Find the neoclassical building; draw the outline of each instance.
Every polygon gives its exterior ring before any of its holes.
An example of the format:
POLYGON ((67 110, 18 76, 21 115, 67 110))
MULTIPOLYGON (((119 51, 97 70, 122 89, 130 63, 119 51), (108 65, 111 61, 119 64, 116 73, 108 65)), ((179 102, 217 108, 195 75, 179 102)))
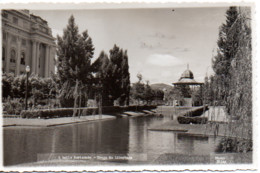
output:
POLYGON ((55 45, 55 39, 52 35, 51 29, 48 26, 48 22, 38 16, 29 13, 29 10, 2 10, 2 68, 3 72, 14 73, 15 75, 19 75, 25 73, 25 67, 29 64, 32 73, 37 74, 42 77, 49 77, 52 71, 53 73, 54 71, 55 45))

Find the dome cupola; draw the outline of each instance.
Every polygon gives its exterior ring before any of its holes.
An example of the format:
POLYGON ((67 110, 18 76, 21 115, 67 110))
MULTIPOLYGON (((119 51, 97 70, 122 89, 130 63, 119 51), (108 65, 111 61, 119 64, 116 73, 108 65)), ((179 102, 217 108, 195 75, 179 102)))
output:
POLYGON ((184 78, 189 79, 194 79, 194 75, 193 74, 189 69, 189 65, 187 65, 187 69, 182 73, 180 80, 184 78))

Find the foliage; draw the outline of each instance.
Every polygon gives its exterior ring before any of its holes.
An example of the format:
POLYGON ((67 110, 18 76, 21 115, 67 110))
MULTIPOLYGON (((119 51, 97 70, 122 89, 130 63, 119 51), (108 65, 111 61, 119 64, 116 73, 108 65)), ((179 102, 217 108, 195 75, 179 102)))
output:
POLYGON ((134 83, 133 84, 131 88, 131 95, 133 99, 138 101, 138 106, 140 103, 140 101, 145 99, 144 93, 145 89, 145 85, 142 81, 142 76, 141 74, 137 74, 138 82, 134 83))
MULTIPOLYGON (((74 108, 65 108, 61 109, 43 109, 27 110, 23 110, 21 113, 21 117, 24 118, 50 118, 67 117, 72 117, 74 112, 74 108)), ((92 115, 93 113, 95 114, 97 108, 76 108, 81 114, 88 115, 92 115)))
POLYGON ((115 46, 109 51, 109 58, 110 62, 109 65, 108 72, 110 83, 110 95, 112 100, 114 100, 118 99, 120 105, 125 105, 129 104, 130 83, 130 76, 128 62, 128 57, 127 52, 122 49, 120 49, 117 45, 113 45, 115 46))
POLYGON ((115 100, 119 100, 119 105, 129 105, 130 83, 130 78, 127 51, 124 51, 118 47, 119 46, 114 45, 113 49, 110 50, 110 54, 109 59, 107 54, 103 50, 100 54, 96 61, 92 65, 92 69, 96 76, 94 82, 94 86, 93 90, 97 93, 101 92, 102 96, 102 106, 112 106, 115 100))
POLYGON ((147 80, 145 85, 142 80, 143 78, 141 74, 139 74, 141 73, 137 74, 138 82, 134 83, 133 84, 131 88, 131 96, 132 100, 137 101, 137 102, 139 105, 141 101, 144 102, 144 100, 147 104, 151 104, 153 100, 154 101, 163 100, 164 98, 164 93, 162 90, 158 89, 152 89, 150 85, 149 84, 149 80, 148 82, 147 80))
POLYGON ((3 111, 5 111, 8 113, 6 114, 13 115, 11 114, 19 115, 20 113, 24 108, 25 107, 22 99, 11 99, 10 97, 8 98, 6 103, 3 103, 3 111))
POLYGON ((107 54, 103 51, 102 51, 99 56, 96 60, 92 65, 92 71, 97 74, 96 75, 94 82, 93 80, 93 85, 92 90, 95 95, 96 100, 99 101, 99 97, 96 95, 99 94, 101 91, 102 99, 102 106, 106 106, 113 105, 113 100, 110 98, 112 97, 111 94, 110 90, 111 90, 110 78, 111 78, 108 72, 110 65, 110 61, 107 54))
POLYGON ((203 97, 202 97, 200 88, 198 88, 194 89, 191 93, 191 97, 193 102, 192 105, 195 106, 201 106, 202 105, 202 101, 203 97))
POLYGON ((151 104, 151 102, 154 98, 154 93, 157 92, 153 90, 149 84, 149 81, 147 81, 145 86, 144 93, 144 98, 143 99, 148 103, 146 104, 151 104))
POLYGON ((218 54, 215 58, 213 62, 213 67, 215 74, 212 79, 211 83, 216 87, 212 89, 218 92, 213 93, 219 98, 214 98, 214 100, 221 100, 224 105, 226 105, 228 113, 231 114, 239 119, 241 118, 247 121, 251 121, 252 111, 252 70, 251 57, 252 57, 250 21, 247 14, 241 11, 247 9, 239 8, 235 7, 231 7, 227 12, 227 19, 226 24, 223 24, 220 31, 220 35, 218 43, 219 49, 218 54))
POLYGON ((253 147, 253 145, 252 140, 244 139, 240 139, 228 137, 223 137, 225 138, 222 138, 216 149, 216 152, 245 152, 252 151, 253 147))
MULTIPOLYGON (((36 105, 39 99, 40 100, 52 99, 56 97, 56 84, 52 78, 42 78, 36 75, 30 75, 28 79, 28 98, 32 98, 34 105, 36 105)), ((4 93, 3 94, 3 98, 11 97, 9 98, 11 99, 20 98, 18 99, 23 100, 24 100, 26 91, 26 75, 20 75, 15 77, 11 74, 3 73, 3 79, 2 77, 3 84, 2 88, 4 93)))
POLYGON ((87 101, 87 96, 89 88, 91 84, 90 82, 92 78, 91 71, 91 59, 94 53, 94 47, 92 43, 92 39, 89 36, 87 31, 85 31, 81 34, 79 34, 78 27, 75 23, 75 20, 73 16, 71 16, 68 21, 68 25, 63 31, 63 37, 58 36, 58 49, 57 54, 58 58, 56 63, 57 65, 57 74, 59 79, 58 81, 59 97, 61 104, 61 106, 66 107, 70 107, 74 106, 76 108, 85 105, 87 101))
POLYGON ((222 104, 226 104, 230 89, 231 89, 230 84, 231 75, 232 71, 231 63, 236 57, 238 50, 238 43, 241 38, 239 32, 240 34, 241 24, 241 19, 239 15, 237 7, 231 7, 227 10, 226 15, 226 23, 222 24, 220 28, 219 34, 219 38, 217 44, 218 45, 217 54, 213 59, 212 64, 213 69, 215 73, 214 78, 214 80, 216 84, 217 91, 216 100, 221 100, 222 104))
POLYGON ((206 124, 208 120, 208 118, 206 117, 190 117, 182 116, 178 116, 177 119, 180 124, 206 124))
MULTIPOLYGON (((214 57, 212 66, 215 73, 210 79, 204 94, 204 97, 213 105, 225 105, 227 112, 230 116, 230 119, 236 120, 231 124, 227 135, 240 135, 236 133, 242 133, 241 135, 246 137, 250 142, 252 139, 252 66, 251 23, 250 8, 244 7, 231 7, 226 11, 227 22, 221 26, 219 34, 218 47, 217 55, 214 57), (234 130, 240 126, 243 130, 238 132, 234 130), (207 97, 211 92, 213 97, 207 97)), ((226 140, 226 145, 233 145, 232 141, 226 140)), ((228 150, 236 151, 236 149, 222 149, 223 151, 228 150)), ((240 139, 236 139, 239 145, 241 143, 240 139)))
POLYGON ((176 87, 174 87, 169 91, 165 93, 165 101, 170 102, 174 101, 175 100, 179 100, 177 101, 182 102, 184 97, 182 92, 181 92, 180 88, 175 86, 176 87))

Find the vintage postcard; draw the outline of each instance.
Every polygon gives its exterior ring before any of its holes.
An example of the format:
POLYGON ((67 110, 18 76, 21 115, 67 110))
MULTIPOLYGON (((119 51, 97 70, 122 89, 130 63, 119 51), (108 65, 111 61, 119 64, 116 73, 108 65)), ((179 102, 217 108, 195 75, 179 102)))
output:
POLYGON ((2 93, 1 100, 2 166, 1 170, 11 171, 44 171, 109 170, 113 171, 154 170, 158 171, 191 170, 210 171, 219 170, 257 170, 257 130, 255 86, 256 82, 256 10, 254 2, 227 2, 222 3, 192 2, 181 3, 173 2, 156 3, 134 2, 110 3, 49 3, 1 4, 1 32, 2 58, 1 65, 2 93))

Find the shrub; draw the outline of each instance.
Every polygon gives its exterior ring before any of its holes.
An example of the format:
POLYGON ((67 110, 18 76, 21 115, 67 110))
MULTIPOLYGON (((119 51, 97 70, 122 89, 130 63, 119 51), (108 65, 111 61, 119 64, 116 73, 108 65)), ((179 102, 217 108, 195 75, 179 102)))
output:
POLYGON ((208 118, 206 117, 192 117, 178 116, 177 119, 180 124, 191 124, 189 123, 196 124, 206 124, 208 120, 208 118))
POLYGON ((19 115, 24 108, 24 104, 22 102, 24 101, 21 99, 11 99, 9 97, 6 103, 3 103, 3 111, 6 111, 8 115, 9 114, 12 114, 19 115))
POLYGON ((216 152, 245 152, 252 151, 253 143, 252 145, 252 140, 248 139, 242 139, 227 137, 225 137, 221 139, 216 149, 216 152))

